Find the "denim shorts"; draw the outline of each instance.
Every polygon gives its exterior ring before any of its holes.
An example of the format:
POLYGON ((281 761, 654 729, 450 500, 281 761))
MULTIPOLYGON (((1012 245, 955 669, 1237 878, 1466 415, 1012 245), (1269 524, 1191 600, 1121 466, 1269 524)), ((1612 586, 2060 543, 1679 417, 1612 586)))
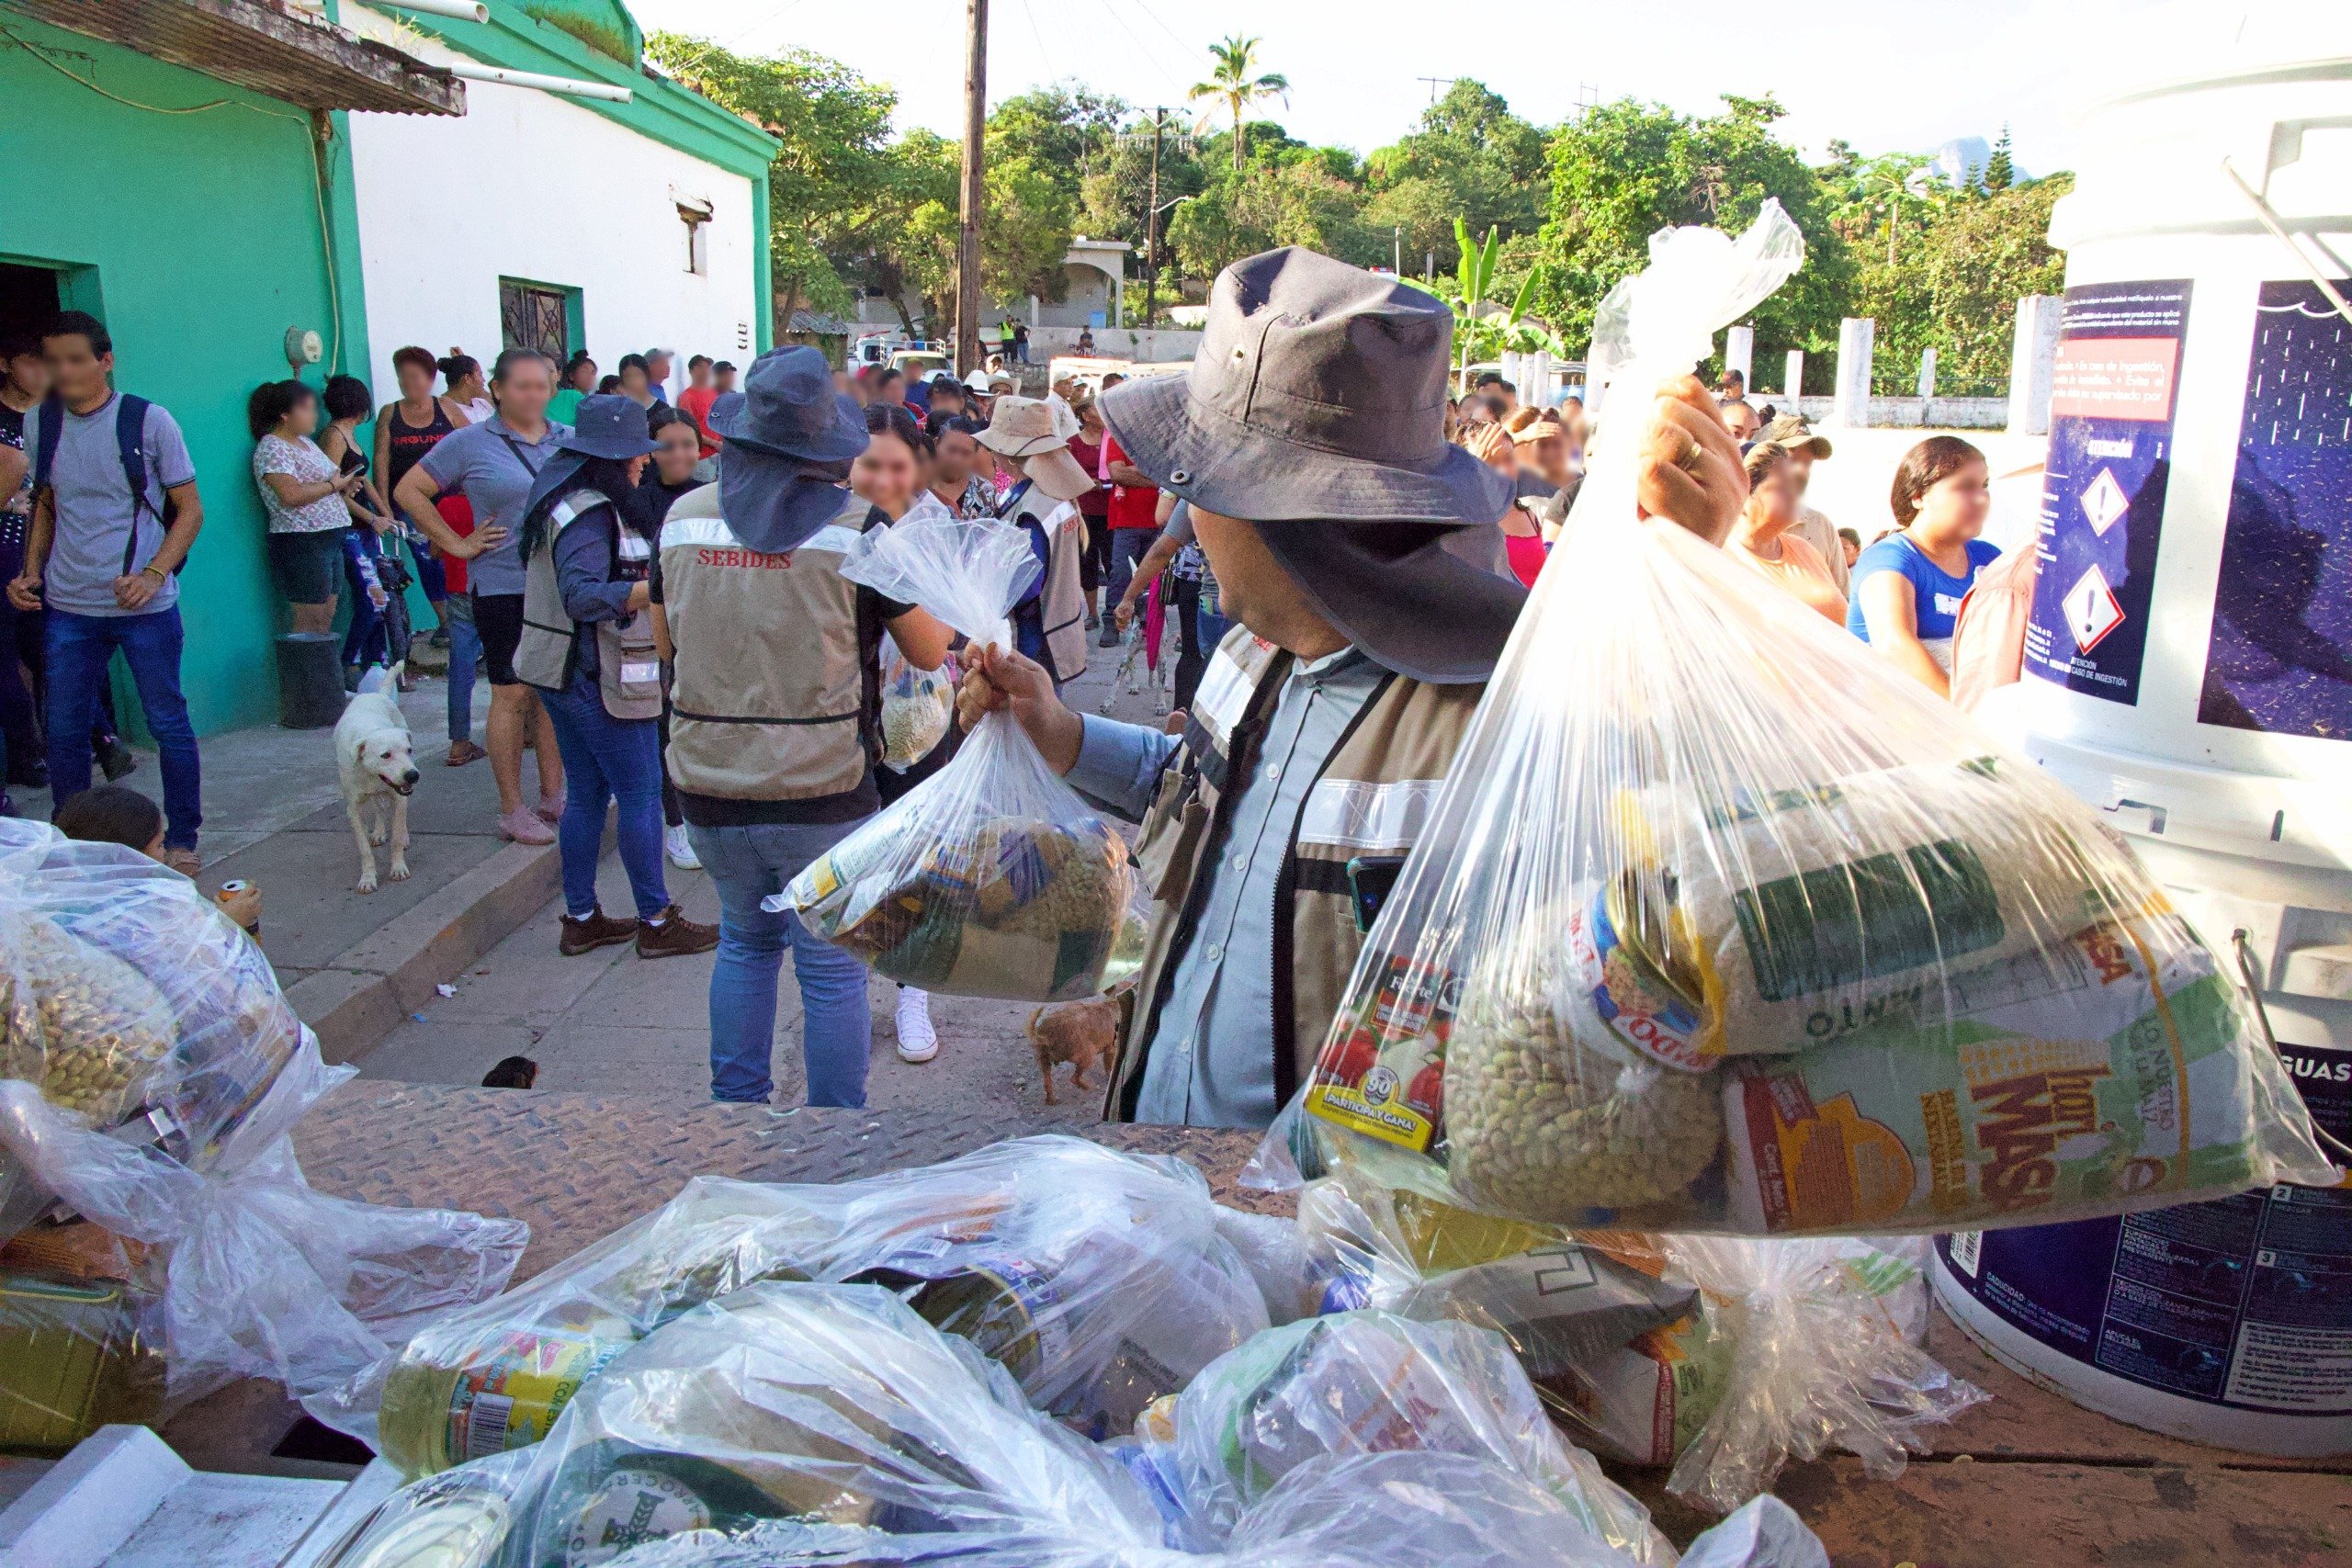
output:
POLYGON ((292 604, 314 604, 327 602, 338 594, 344 579, 343 527, 295 533, 273 532, 267 536, 267 550, 272 571, 282 595, 292 604))

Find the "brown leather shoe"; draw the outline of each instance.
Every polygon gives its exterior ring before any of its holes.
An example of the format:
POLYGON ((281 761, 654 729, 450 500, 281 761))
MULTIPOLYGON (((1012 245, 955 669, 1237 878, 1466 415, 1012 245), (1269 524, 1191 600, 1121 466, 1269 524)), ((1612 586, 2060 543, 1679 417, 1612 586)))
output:
POLYGON ((635 931, 638 956, 648 959, 697 953, 712 950, 718 942, 718 930, 715 924, 701 924, 687 920, 675 902, 668 907, 660 923, 639 921, 635 931))
POLYGON ((576 919, 567 915, 560 919, 560 953, 567 956, 584 954, 597 948, 627 942, 638 935, 639 923, 634 920, 606 916, 599 909, 587 918, 576 919))

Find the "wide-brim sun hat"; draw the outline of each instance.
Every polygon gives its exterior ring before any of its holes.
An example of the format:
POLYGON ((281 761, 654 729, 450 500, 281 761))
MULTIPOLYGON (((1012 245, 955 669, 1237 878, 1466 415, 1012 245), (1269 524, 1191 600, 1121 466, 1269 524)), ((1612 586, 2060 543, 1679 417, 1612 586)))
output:
POLYGON ((623 461, 656 451, 660 444, 650 437, 645 408, 628 398, 617 393, 586 395, 576 405, 569 434, 557 437, 557 449, 592 457, 623 461))
POLYGON ((1068 437, 1055 415, 1055 411, 1044 401, 1008 394, 997 400, 990 423, 975 435, 978 443, 1003 456, 1023 459, 1023 474, 1048 496, 1059 501, 1075 501, 1094 491, 1096 484, 1068 449, 1068 437))
POLYGON ((797 344, 762 354, 746 373, 741 404, 715 400, 709 417, 710 428, 722 438, 718 479, 721 513, 730 530, 752 549, 776 555, 797 548, 839 513, 847 498, 842 487, 849 464, 870 442, 863 411, 853 398, 835 389, 831 368, 817 349, 797 344))
POLYGON ((716 401, 709 414, 710 428, 731 448, 738 447, 783 459, 825 464, 851 461, 865 448, 868 437, 863 410, 854 398, 835 389, 831 369, 819 351, 804 344, 775 348, 755 359, 743 378, 742 400, 723 422, 716 401))
POLYGON ((1102 414, 1130 462, 1166 489, 1212 513, 1259 522, 1307 521, 1492 524, 1511 503, 1510 480, 1444 438, 1453 315, 1442 303, 1423 291, 1299 247, 1285 247, 1236 262, 1216 282, 1202 341, 1188 374, 1132 378, 1101 395, 1102 414))

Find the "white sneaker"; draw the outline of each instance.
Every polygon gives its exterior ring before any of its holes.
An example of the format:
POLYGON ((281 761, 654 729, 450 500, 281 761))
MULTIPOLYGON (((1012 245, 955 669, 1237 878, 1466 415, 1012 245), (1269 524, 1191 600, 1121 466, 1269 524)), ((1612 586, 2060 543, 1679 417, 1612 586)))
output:
POLYGON ((692 846, 686 826, 680 825, 665 829, 664 844, 666 856, 673 866, 686 870, 699 869, 701 864, 692 846))
POLYGON ((911 1064, 928 1063, 938 1055, 940 1047, 935 1029, 930 1015, 928 993, 912 987, 901 987, 896 1008, 897 1048, 900 1059, 911 1064))

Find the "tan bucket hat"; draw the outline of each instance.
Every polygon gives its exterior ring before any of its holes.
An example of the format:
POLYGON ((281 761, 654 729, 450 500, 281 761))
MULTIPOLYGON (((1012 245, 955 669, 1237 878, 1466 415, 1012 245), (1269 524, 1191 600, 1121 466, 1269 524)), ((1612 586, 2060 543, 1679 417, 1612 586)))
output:
POLYGON ((1057 501, 1073 502, 1095 490, 1097 481, 1084 470, 1068 448, 1067 438, 1057 427, 1053 410, 1044 400, 1006 394, 996 400, 989 423, 976 437, 979 444, 1001 455, 1024 459, 1024 473, 1043 492, 1057 501))

